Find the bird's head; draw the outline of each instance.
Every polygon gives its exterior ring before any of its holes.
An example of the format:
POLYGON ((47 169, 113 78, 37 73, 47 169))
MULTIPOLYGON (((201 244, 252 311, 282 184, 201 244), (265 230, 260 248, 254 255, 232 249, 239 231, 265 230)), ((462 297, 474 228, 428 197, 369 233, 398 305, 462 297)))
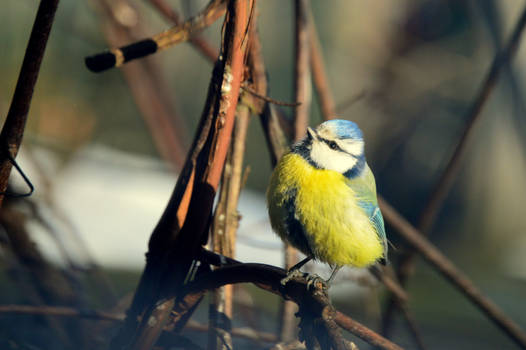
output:
POLYGON ((356 123, 345 120, 334 119, 324 122, 314 129, 308 128, 306 137, 294 146, 294 151, 300 154, 317 168, 331 170, 339 172, 349 177, 353 177, 361 173, 365 165, 364 145, 363 136, 361 131, 356 123))

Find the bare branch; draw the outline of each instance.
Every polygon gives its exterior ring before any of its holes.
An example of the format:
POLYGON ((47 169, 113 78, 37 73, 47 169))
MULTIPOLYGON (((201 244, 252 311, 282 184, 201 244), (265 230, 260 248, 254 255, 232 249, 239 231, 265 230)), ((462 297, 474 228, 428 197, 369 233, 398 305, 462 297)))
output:
MULTIPOLYGON (((194 35, 190 37, 189 41, 202 55, 208 59, 213 62, 217 60, 219 54, 217 49, 215 48, 200 35, 194 35)), ((183 26, 183 22, 180 18, 179 14, 168 4, 163 0, 148 0, 165 18, 172 22, 177 26, 183 26)))
POLYGON ((13 165, 11 159, 16 158, 23 136, 35 85, 39 74, 40 68, 58 4, 60 0, 42 0, 39 6, 25 53, 23 62, 9 110, 0 135, 0 206, 1 206, 7 187, 9 176, 13 165))
POLYGON ((184 22, 181 26, 177 26, 156 35, 150 38, 139 41, 120 48, 118 48, 91 56, 85 58, 85 62, 87 67, 90 71, 98 73, 114 67, 118 67, 132 60, 144 57, 183 42, 189 40, 191 36, 209 26, 225 13, 225 0, 212 0, 204 10, 198 15, 184 22))
POLYGON ((483 312, 513 340, 522 347, 526 347, 526 336, 518 325, 505 314, 501 309, 485 296, 481 292, 468 277, 458 270, 453 263, 425 238, 423 234, 414 227, 397 212, 394 208, 381 198, 379 198, 379 203, 384 217, 408 243, 461 292, 483 312))

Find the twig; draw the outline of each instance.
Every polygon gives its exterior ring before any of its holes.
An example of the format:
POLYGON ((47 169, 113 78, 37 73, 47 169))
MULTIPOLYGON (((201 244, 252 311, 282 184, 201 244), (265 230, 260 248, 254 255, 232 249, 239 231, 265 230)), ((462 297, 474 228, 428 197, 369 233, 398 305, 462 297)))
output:
MULTIPOLYGON (((311 94, 311 86, 309 66, 310 58, 309 32, 308 17, 307 13, 309 5, 309 0, 295 0, 295 62, 294 89, 295 101, 302 103, 294 108, 294 142, 298 141, 304 137, 308 126, 311 94)), ((295 322, 294 314, 296 309, 295 305, 284 300, 281 305, 278 323, 282 341, 288 341, 292 340, 294 336, 295 322)), ((290 268, 297 263, 297 252, 295 248, 285 243, 285 250, 284 257, 286 270, 290 268)))
POLYGON ((356 335, 365 341, 374 346, 384 349, 397 350, 401 350, 402 348, 385 338, 369 329, 358 322, 338 311, 336 311, 335 317, 335 321, 340 327, 349 332, 356 335))
POLYGON ((396 281, 387 274, 385 270, 381 270, 380 266, 375 265, 371 267, 370 266, 369 270, 379 281, 383 283, 387 290, 391 292, 398 300, 403 302, 407 302, 408 296, 404 288, 399 285, 397 281, 396 281))
POLYGON ((182 175, 178 180, 174 193, 163 215, 150 240, 150 256, 138 288, 123 331, 116 340, 115 346, 127 343, 131 333, 136 329, 136 314, 144 314, 142 321, 129 348, 145 350, 152 347, 168 319, 171 310, 175 305, 175 297, 166 297, 175 290, 180 290, 188 274, 195 253, 206 239, 208 218, 211 212, 214 196, 218 186, 231 136, 243 70, 243 62, 245 46, 241 43, 247 24, 247 4, 245 0, 231 0, 228 7, 223 52, 224 60, 220 61, 211 83, 207 101, 198 133, 182 175))
MULTIPOLYGON (((327 321, 334 320, 338 325, 373 345, 379 346, 384 349, 401 349, 401 348, 345 315, 337 311, 331 311, 332 307, 326 294, 317 289, 313 292, 307 288, 307 281, 303 278, 295 278, 282 287, 280 281, 287 274, 283 269, 269 265, 248 263, 242 264, 234 261, 231 265, 224 266, 209 273, 202 275, 187 286, 186 293, 190 294, 198 291, 214 289, 222 285, 234 283, 253 283, 260 288, 281 296, 298 304, 303 313, 310 313, 313 319, 321 319, 327 321)), ((222 258, 209 251, 202 251, 201 259, 204 263, 221 264, 222 258)), ((232 263, 232 258, 227 260, 232 263)))
MULTIPOLYGON (((72 307, 54 306, 43 306, 21 305, 12 304, 10 305, 0 305, 0 314, 40 315, 51 316, 74 317, 105 321, 117 321, 122 322, 125 318, 125 314, 108 312, 97 310, 80 310, 72 307)), ((246 327, 240 328, 233 328, 231 332, 232 336, 255 341, 271 343, 278 340, 277 336, 271 333, 262 332, 246 327)), ((191 320, 185 325, 185 329, 198 332, 208 332, 208 326, 199 323, 191 320)))
POLYGON ((86 57, 85 62, 87 67, 90 71, 98 73, 114 67, 118 67, 132 60, 144 57, 183 42, 189 40, 191 36, 209 26, 225 13, 225 0, 212 0, 204 10, 198 15, 184 22, 181 26, 177 26, 156 35, 150 38, 139 41, 120 48, 113 49, 109 51, 86 57))
MULTIPOLYGON (((236 232, 239 224, 239 218, 237 207, 242 184, 242 171, 246 137, 249 123, 250 113, 249 108, 241 103, 237 108, 236 119, 231 147, 223 172, 223 177, 219 199, 214 218, 213 233, 214 251, 222 255, 233 257, 235 253, 236 232)), ((230 334, 231 322, 233 311, 233 285, 227 285, 215 291, 210 307, 210 317, 211 331, 209 335, 209 349, 226 348, 218 341, 217 328, 224 332, 221 336, 228 346, 232 347, 230 334)))
POLYGON ((514 321, 504 314, 499 307, 486 297, 482 293, 472 282, 469 278, 457 269, 453 263, 425 238, 423 234, 414 227, 397 212, 394 208, 381 198, 379 198, 379 203, 384 217, 401 236, 420 254, 462 293, 481 310, 481 311, 522 348, 526 348, 526 336, 520 328, 514 321))
MULTIPOLYGON (((255 112, 259 114, 261 123, 267 143, 271 159, 271 163, 273 167, 276 165, 277 161, 286 150, 288 143, 280 125, 278 118, 272 111, 272 106, 262 100, 258 100, 253 102, 255 112)), ((251 46, 249 51, 248 64, 249 68, 256 92, 260 95, 267 94, 268 87, 266 71, 262 53, 261 45, 259 35, 253 33, 251 40, 251 46)), ((253 31, 258 30, 253 25, 253 31)))
MULTIPOLYGON (((215 48, 200 35, 195 35, 190 37, 189 41, 202 55, 208 59, 213 62, 217 59, 219 54, 217 49, 215 48)), ((163 16, 172 22, 177 26, 182 26, 183 22, 180 18, 179 14, 168 4, 163 0, 148 0, 163 16)))
POLYGON ((52 306, 41 306, 19 305, 0 305, 0 314, 19 314, 40 315, 53 316, 76 317, 99 320, 118 321, 124 320, 124 314, 117 314, 103 311, 91 310, 79 310, 72 307, 52 306))
POLYGON ((51 29, 59 0, 42 0, 39 6, 27 46, 22 65, 9 110, 0 135, 0 207, 3 200, 12 166, 10 158, 16 158, 23 136, 26 122, 35 86, 51 29))
POLYGON ((324 120, 334 119, 335 115, 335 107, 333 97, 328 80, 325 68, 321 45, 319 40, 315 23, 310 5, 307 9, 308 13, 310 49, 310 66, 314 84, 317 94, 322 116, 324 120))
POLYGON ((264 95, 262 95, 258 93, 248 86, 246 85, 242 85, 242 89, 246 91, 252 95, 264 101, 275 105, 282 106, 291 107, 295 107, 299 106, 302 102, 292 102, 292 103, 280 101, 264 95))
MULTIPOLYGON (((187 138, 184 123, 175 106, 173 93, 168 92, 167 84, 158 66, 159 61, 155 60, 155 57, 150 57, 137 64, 122 67, 122 72, 136 104, 148 127, 153 138, 154 143, 161 157, 176 170, 180 170, 185 160, 185 142, 187 138)), ((144 32, 138 24, 131 28, 124 26, 116 19, 111 7, 111 1, 105 0, 98 0, 100 5, 107 18, 107 24, 104 29, 106 38, 110 45, 122 42, 133 40, 144 32)))
POLYGON ((303 138, 306 133, 309 119, 311 92, 311 82, 309 66, 310 60, 310 51, 308 13, 308 9, 310 5, 308 0, 295 0, 295 63, 294 67, 295 71, 294 88, 295 101, 301 102, 295 109, 294 118, 294 142, 298 141, 303 138))
MULTIPOLYGON (((458 174, 463 157, 465 153, 467 144, 474 128, 475 124, 480 117, 482 109, 492 92, 502 71, 507 65, 516 52, 518 48, 521 36, 526 25, 526 7, 525 7, 505 48, 495 56, 488 73, 467 113, 466 118, 467 122, 454 152, 445 169, 437 182, 427 203, 420 216, 418 224, 419 231, 426 235, 428 235, 438 213, 458 174)), ((410 250, 402 256, 398 269, 398 277, 402 285, 404 286, 413 269, 415 254, 415 250, 410 250)), ((385 313, 384 328, 385 335, 391 320, 394 307, 394 301, 389 299, 385 313)), ((526 346, 525 342, 522 346, 526 346)))

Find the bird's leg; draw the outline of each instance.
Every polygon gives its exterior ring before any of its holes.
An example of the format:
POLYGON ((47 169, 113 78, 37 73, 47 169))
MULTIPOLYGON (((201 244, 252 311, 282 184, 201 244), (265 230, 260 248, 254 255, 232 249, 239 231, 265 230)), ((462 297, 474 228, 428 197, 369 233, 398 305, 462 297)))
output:
POLYGON ((317 275, 309 275, 307 278, 307 286, 309 289, 314 286, 314 287, 318 284, 316 283, 321 283, 322 285, 322 289, 328 289, 331 283, 337 272, 341 269, 342 265, 338 265, 333 268, 333 269, 331 274, 328 280, 325 280, 317 275))
POLYGON ((326 282, 329 286, 337 273, 341 268, 343 266, 339 265, 336 265, 333 270, 329 278, 326 282))
POLYGON ((294 278, 297 277, 302 277, 303 275, 300 271, 299 269, 308 262, 314 258, 312 256, 308 256, 290 268, 287 273, 287 276, 280 281, 281 284, 284 285, 289 281, 294 278))

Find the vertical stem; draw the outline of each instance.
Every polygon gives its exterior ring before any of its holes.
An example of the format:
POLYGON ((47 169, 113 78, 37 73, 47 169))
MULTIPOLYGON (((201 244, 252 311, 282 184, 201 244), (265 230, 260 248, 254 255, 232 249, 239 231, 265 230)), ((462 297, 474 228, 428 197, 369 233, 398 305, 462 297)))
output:
POLYGON ((311 8, 309 6, 308 11, 310 46, 310 66, 314 83, 314 87, 316 91, 323 119, 327 120, 335 118, 335 106, 333 97, 327 77, 322 51, 321 45, 319 40, 315 23, 311 8))
MULTIPOLYGON (((310 59, 310 50, 308 16, 309 0, 295 0, 295 74, 294 85, 295 101, 302 103, 295 107, 294 120, 294 142, 301 140, 305 135, 309 120, 311 93, 311 80, 309 67, 310 59)), ((289 341, 294 338, 296 305, 289 301, 282 301, 280 313, 280 334, 282 341, 289 341)), ((298 258, 296 249, 288 244, 285 249, 284 259, 287 270, 297 263, 298 258)))
POLYGON ((3 200, 12 166, 9 157, 15 158, 17 154, 22 140, 26 122, 35 86, 56 11, 58 6, 59 0, 41 0, 26 50, 22 66, 9 110, 4 125, 0 134, 0 207, 3 200))
MULTIPOLYGON (((214 217, 213 236, 213 247, 215 252, 228 257, 235 257, 236 232, 238 227, 239 217, 237 210, 238 201, 242 184, 242 171, 246 137, 249 123, 250 110, 247 106, 240 104, 237 111, 233 134, 233 139, 223 172, 221 189, 219 200, 214 217)), ((227 285, 216 290, 213 294, 210 310, 210 324, 208 349, 232 349, 231 323, 233 312, 233 285, 227 285)))

